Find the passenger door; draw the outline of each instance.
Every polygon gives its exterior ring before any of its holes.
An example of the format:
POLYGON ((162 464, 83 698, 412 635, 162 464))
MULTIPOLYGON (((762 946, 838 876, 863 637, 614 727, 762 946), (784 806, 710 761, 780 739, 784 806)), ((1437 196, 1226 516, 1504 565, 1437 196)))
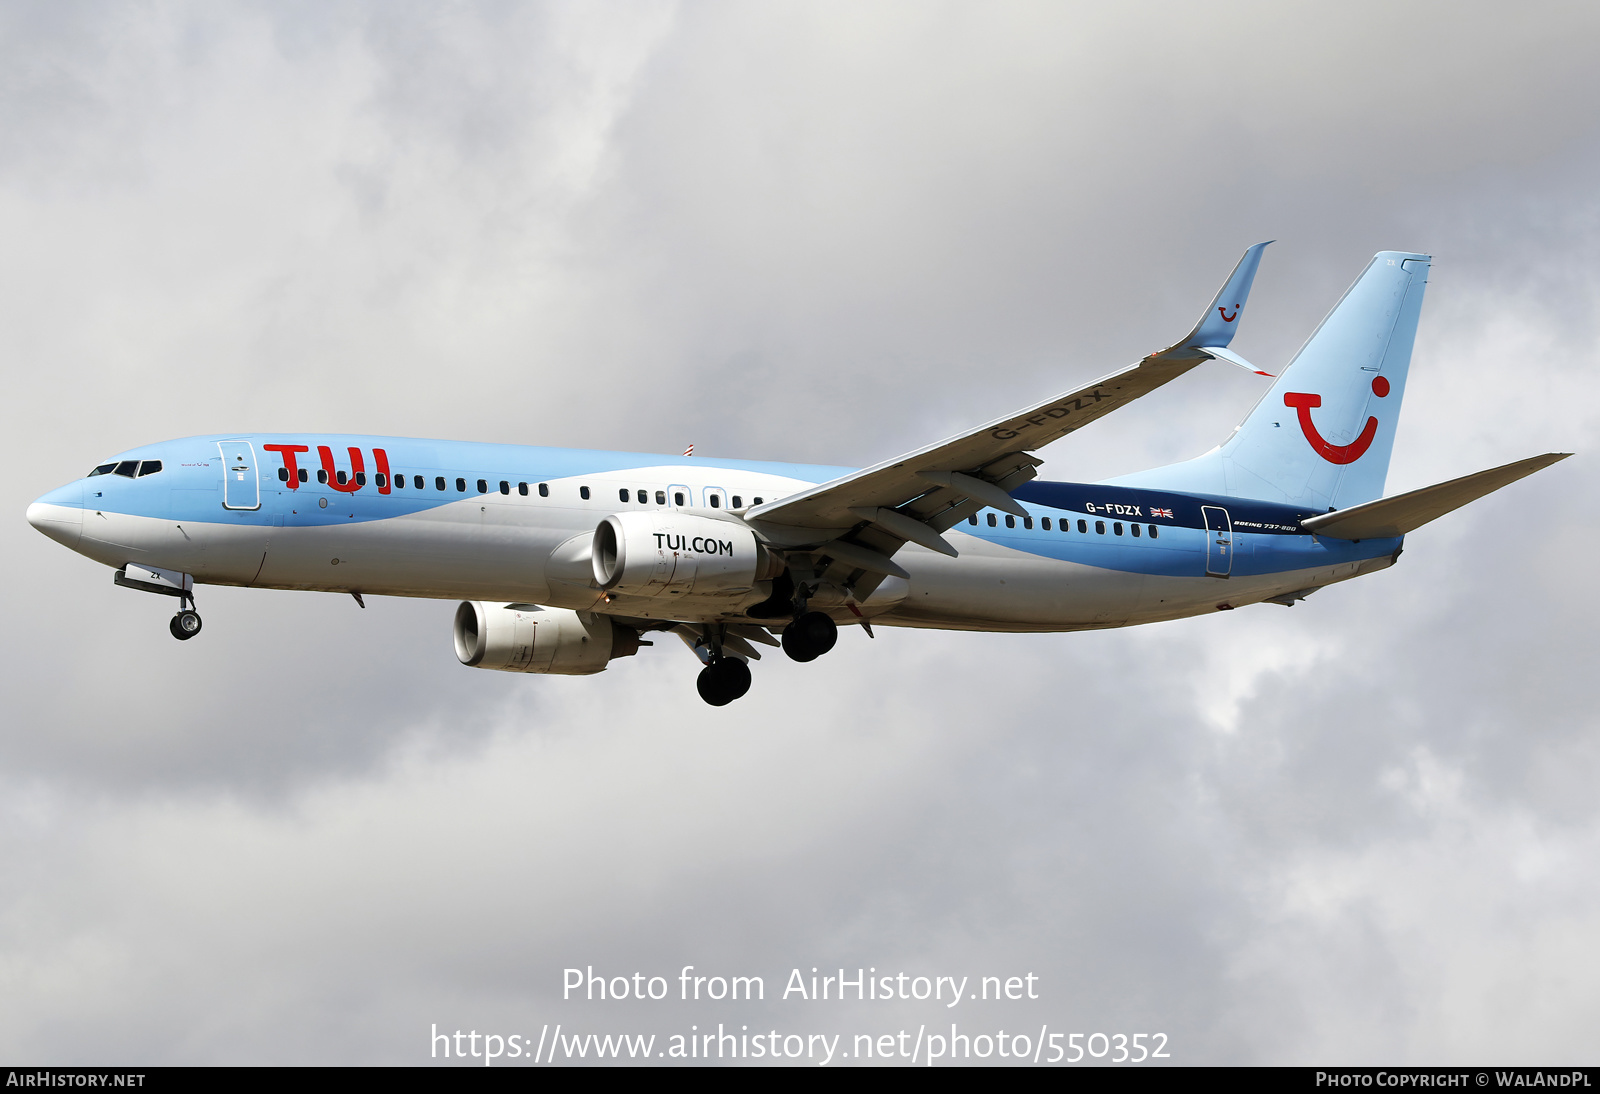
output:
POLYGON ((1234 548, 1230 516, 1225 508, 1213 506, 1201 506, 1206 530, 1206 575, 1227 578, 1230 574, 1234 548))
POLYGON ((251 442, 244 440, 225 440, 217 443, 223 462, 224 493, 223 508, 235 510, 258 510, 261 506, 257 463, 251 442))

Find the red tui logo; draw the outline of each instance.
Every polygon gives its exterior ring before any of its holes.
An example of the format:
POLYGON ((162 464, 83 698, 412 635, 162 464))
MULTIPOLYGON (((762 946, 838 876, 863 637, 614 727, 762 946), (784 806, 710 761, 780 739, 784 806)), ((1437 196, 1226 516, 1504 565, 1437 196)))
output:
MULTIPOLYGON (((1322 405, 1321 397, 1315 394, 1287 392, 1284 396, 1285 405, 1297 410, 1298 422, 1307 441, 1318 454, 1331 463, 1342 465, 1353 463, 1366 453, 1374 438, 1378 427, 1377 418, 1369 416, 1359 436, 1348 445, 1334 445, 1323 438, 1312 419, 1310 411, 1322 405)), ((1390 390, 1389 382, 1381 375, 1372 380, 1372 391, 1379 398, 1386 397, 1390 390)))

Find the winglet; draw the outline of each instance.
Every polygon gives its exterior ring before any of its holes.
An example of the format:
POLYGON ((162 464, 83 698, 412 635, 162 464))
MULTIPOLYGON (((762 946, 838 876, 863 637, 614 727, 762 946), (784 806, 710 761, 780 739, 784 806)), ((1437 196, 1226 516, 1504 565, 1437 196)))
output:
MULTIPOLYGON (((1269 240, 1249 247, 1244 253, 1237 265, 1191 333, 1172 349, 1225 349, 1230 343, 1237 329, 1237 323, 1247 300, 1264 248, 1273 241, 1269 240)), ((1241 363, 1230 356, 1216 355, 1221 359, 1241 363)))

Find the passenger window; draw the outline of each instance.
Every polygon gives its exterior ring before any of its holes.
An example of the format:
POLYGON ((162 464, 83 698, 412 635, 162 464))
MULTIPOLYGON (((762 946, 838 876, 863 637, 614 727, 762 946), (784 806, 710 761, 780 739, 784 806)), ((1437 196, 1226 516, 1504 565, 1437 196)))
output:
POLYGON ((1105 521, 1095 521, 1095 527, 1096 533, 1102 535, 1106 533, 1105 521))
POLYGON ((579 491, 581 500, 590 500, 590 488, 587 486, 581 486, 579 491))
POLYGON ((969 516, 968 523, 973 526, 978 526, 978 520, 976 514, 969 516))
POLYGON ((1123 535, 1123 526, 1121 522, 1115 522, 1113 525, 1113 530, 1115 535, 1119 536, 1123 535))
POLYGON ((681 492, 674 492, 673 496, 675 505, 680 506, 684 505, 684 494, 681 492))
POLYGON ((1077 528, 1079 533, 1087 533, 1087 522, 1083 519, 1079 519, 1077 522, 1077 528))
POLYGON ((458 492, 464 493, 466 489, 466 483, 465 479, 461 477, 457 477, 455 481, 455 485, 458 492))
POLYGON ((1135 524, 1130 524, 1129 529, 1132 535, 1136 538, 1140 537, 1141 533, 1141 529, 1139 525, 1135 524))
POLYGON ((758 496, 752 499, 752 505, 759 505, 763 504, 763 498, 758 496))
POLYGON ((277 473, 279 480, 283 482, 288 482, 288 470, 284 467, 280 467, 277 473))
POLYGON ((1048 531, 1052 529, 1051 518, 1041 518, 1041 526, 1042 530, 1048 531))
POLYGON ((406 485, 406 475, 401 474, 393 476, 393 484, 395 487, 403 489, 406 485))
POLYGON ((114 471, 116 467, 116 462, 96 466, 86 477, 94 477, 108 474, 114 471))
POLYGON ((658 505, 666 505, 666 496, 664 491, 659 490, 655 492, 655 503, 658 505))
POLYGON ((140 477, 161 472, 163 466, 161 461, 157 460, 146 460, 141 463, 139 474, 140 477))
POLYGON ((630 499, 630 491, 627 489, 621 489, 619 492, 619 499, 626 504, 630 499))
POLYGON ((502 480, 499 485, 499 492, 503 495, 509 495, 510 491, 510 485, 508 481, 502 480))
POLYGON ((1014 516, 1008 514, 1005 518, 1006 527, 1011 528, 1015 528, 1016 524, 1016 520, 1014 516))
POLYGON ((298 468, 298 481, 305 484, 308 480, 308 472, 306 468, 298 468))
POLYGON ((126 477, 136 477, 138 461, 122 461, 115 466, 114 473, 126 477))
POLYGON ((520 496, 528 497, 529 490, 527 482, 518 482, 518 492, 520 496))
POLYGON ((347 483, 347 473, 342 470, 338 470, 336 474, 337 483, 342 485, 347 483))
POLYGON ((442 491, 446 490, 446 481, 444 477, 439 476, 435 478, 435 485, 437 490, 442 491))
POLYGON ((356 483, 358 487, 365 486, 367 481, 365 472, 356 472, 355 477, 356 483))
POLYGON ((479 478, 476 482, 477 493, 483 494, 487 492, 487 481, 479 478))
POLYGON ((648 500, 649 496, 647 491, 643 490, 636 490, 636 500, 638 504, 648 504, 648 500))
POLYGON ((420 490, 425 488, 425 481, 423 477, 419 475, 413 476, 413 487, 420 490))
POLYGON ((997 519, 995 513, 989 513, 987 516, 987 523, 989 527, 997 527, 997 519))
POLYGON ((1148 527, 1149 537, 1153 539, 1158 538, 1158 527, 1153 525, 1148 527))
POLYGON ((734 495, 732 498, 732 508, 740 508, 742 505, 742 498, 738 495, 734 495))
POLYGON ((715 508, 720 508, 720 496, 716 494, 710 494, 708 499, 710 507, 715 508))
POLYGON ((1023 528, 1030 530, 1033 528, 1033 521, 1031 517, 1023 517, 1023 528))
POLYGON ((318 469, 317 474, 317 479, 320 484, 328 484, 328 474, 326 469, 318 469))
POLYGON ((549 497, 549 491, 548 484, 544 483, 539 483, 537 489, 539 497, 549 497))
MULTIPOLYGON (((374 473, 374 482, 377 487, 381 488, 386 485, 386 476, 382 473, 374 473)), ((358 480, 361 478, 358 474, 358 480)))

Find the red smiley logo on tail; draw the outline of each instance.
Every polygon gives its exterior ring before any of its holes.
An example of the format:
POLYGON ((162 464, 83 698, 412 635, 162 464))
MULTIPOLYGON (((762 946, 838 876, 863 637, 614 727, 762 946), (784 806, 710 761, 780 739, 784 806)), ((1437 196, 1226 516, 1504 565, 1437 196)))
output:
MULTIPOLYGON (((1321 396, 1314 394, 1289 392, 1284 395, 1285 405, 1296 409, 1300 426, 1305 437, 1313 449, 1327 461, 1340 465, 1352 463, 1364 455, 1374 439, 1378 426, 1377 418, 1369 416, 1359 436, 1351 443, 1343 446, 1331 444, 1323 438, 1312 420, 1310 411, 1322 405, 1321 396)), ((1379 375, 1372 382, 1373 393, 1380 398, 1386 397, 1390 390, 1389 382, 1379 375)))
POLYGON ((1218 307, 1219 314, 1225 323, 1232 323, 1237 317, 1239 311, 1236 305, 1233 316, 1227 315, 1225 307, 1218 307))

